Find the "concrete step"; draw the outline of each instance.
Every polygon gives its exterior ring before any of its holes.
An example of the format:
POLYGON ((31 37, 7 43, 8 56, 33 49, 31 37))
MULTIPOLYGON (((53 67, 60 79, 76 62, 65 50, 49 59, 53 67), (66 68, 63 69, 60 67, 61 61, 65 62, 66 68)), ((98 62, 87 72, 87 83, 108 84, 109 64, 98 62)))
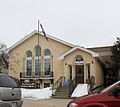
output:
POLYGON ((56 92, 69 92, 69 90, 64 90, 60 89, 62 90, 56 90, 56 92))
POLYGON ((62 86, 57 89, 69 89, 69 86, 62 86))
POLYGON ((55 94, 69 94, 71 92, 67 91, 56 91, 55 94))
POLYGON ((68 96, 64 95, 65 96, 59 96, 55 95, 56 96, 52 96, 52 98, 59 99, 69 99, 71 97, 67 95, 68 96))
POLYGON ((63 94, 59 93, 56 93, 58 94, 55 94, 55 96, 70 96, 70 94, 61 93, 63 94))

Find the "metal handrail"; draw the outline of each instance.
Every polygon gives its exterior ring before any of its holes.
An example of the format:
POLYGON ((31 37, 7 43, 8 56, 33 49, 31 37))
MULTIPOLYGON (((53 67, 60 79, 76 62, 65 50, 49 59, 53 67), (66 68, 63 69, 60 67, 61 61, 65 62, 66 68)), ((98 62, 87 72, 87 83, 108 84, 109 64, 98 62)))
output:
POLYGON ((69 95, 71 95, 74 90, 76 86, 76 77, 72 80, 71 81, 69 87, 69 95))
POLYGON ((52 95, 54 95, 56 90, 57 89, 61 86, 62 86, 65 81, 65 77, 63 76, 61 76, 55 83, 52 87, 52 95))

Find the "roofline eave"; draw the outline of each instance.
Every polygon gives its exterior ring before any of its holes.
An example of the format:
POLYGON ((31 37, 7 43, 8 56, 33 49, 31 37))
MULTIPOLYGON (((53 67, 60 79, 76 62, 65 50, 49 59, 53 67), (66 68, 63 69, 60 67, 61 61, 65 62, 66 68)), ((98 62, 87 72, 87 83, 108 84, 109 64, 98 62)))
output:
POLYGON ((77 49, 80 49, 86 52, 91 54, 93 58, 94 57, 100 57, 99 54, 100 53, 93 52, 89 50, 87 50, 78 46, 77 46, 73 48, 62 55, 57 58, 60 60, 64 60, 65 56, 69 54, 77 49))
MULTIPOLYGON (((35 30, 29 34, 16 43, 9 48, 8 47, 8 52, 16 47, 20 44, 22 43, 29 38, 35 34, 38 33, 38 32, 39 31, 35 30)), ((65 41, 52 36, 47 34, 47 37, 51 39, 66 45, 72 47, 72 48, 76 46, 72 44, 65 41)), ((42 32, 39 32, 42 36, 44 36, 42 32)))

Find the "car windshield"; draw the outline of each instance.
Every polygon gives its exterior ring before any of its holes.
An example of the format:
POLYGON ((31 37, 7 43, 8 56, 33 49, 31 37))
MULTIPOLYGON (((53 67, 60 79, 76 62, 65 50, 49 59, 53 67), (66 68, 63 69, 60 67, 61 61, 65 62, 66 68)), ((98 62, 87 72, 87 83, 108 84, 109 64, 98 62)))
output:
POLYGON ((18 87, 16 83, 13 79, 8 76, 4 75, 3 75, 1 76, 0 77, 0 87, 6 87, 13 88, 17 88, 18 87))
POLYGON ((99 93, 102 93, 107 91, 113 87, 117 84, 120 83, 120 81, 117 82, 101 90, 99 93))

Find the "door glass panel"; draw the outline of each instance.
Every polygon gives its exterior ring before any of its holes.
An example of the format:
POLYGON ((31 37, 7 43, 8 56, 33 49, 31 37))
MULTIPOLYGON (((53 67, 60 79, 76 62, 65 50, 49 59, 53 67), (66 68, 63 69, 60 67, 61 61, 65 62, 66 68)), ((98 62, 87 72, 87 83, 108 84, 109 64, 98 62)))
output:
POLYGON ((76 82, 79 83, 84 83, 84 66, 82 65, 76 65, 76 82))

